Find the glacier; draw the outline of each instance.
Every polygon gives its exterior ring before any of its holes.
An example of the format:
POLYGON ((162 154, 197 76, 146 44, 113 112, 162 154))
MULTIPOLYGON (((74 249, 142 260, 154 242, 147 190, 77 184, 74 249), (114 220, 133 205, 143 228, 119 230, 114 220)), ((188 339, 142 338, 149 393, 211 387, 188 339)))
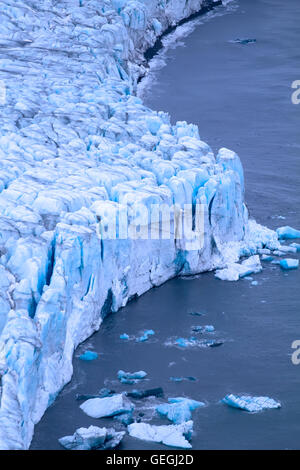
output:
POLYGON ((161 33, 204 7, 214 6, 211 0, 60 0, 2 0, 0 19, 1 58, 0 79, 2 90, 0 105, 0 438, 0 449, 28 449, 36 425, 63 387, 72 377, 72 357, 76 347, 98 329, 106 315, 117 310, 133 298, 173 277, 228 267, 242 256, 254 256, 262 248, 275 249, 279 247, 277 234, 249 219, 244 199, 244 179, 242 165, 237 154, 223 147, 216 156, 207 144, 201 141, 197 126, 181 121, 172 126, 168 114, 148 109, 136 95, 138 80, 148 72, 144 52, 153 45, 161 33), (200 203, 204 209, 204 241, 190 249, 187 239, 152 239, 147 241, 137 238, 112 239, 103 237, 109 221, 126 208, 131 215, 139 203, 147 207, 152 204, 179 205, 200 203))

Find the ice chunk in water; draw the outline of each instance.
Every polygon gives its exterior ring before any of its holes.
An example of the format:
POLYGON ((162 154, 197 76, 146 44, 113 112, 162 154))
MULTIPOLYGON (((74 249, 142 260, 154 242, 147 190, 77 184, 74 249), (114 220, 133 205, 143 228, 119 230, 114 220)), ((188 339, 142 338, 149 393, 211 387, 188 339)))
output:
POLYGON ((120 335, 120 339, 127 340, 129 339, 129 335, 125 333, 120 335))
POLYGON ((163 389, 160 387, 156 387, 158 388, 143 390, 132 390, 131 392, 127 392, 127 396, 131 398, 138 399, 142 399, 150 396, 161 397, 163 396, 163 389))
POLYGON ((151 425, 147 423, 134 423, 128 426, 128 431, 130 436, 143 440, 153 442, 162 443, 168 446, 189 449, 193 446, 187 440, 191 438, 193 427, 193 421, 189 421, 178 425, 167 425, 159 426, 151 425))
POLYGON ((156 407, 156 411, 161 415, 166 417, 175 424, 180 424, 189 421, 191 418, 191 412, 197 408, 206 404, 195 400, 188 399, 183 397, 176 398, 168 398, 169 403, 162 404, 156 407))
POLYGON ((142 336, 136 339, 137 342, 143 342, 148 340, 150 335, 151 336, 155 334, 155 333, 151 328, 150 330, 146 330, 142 336))
POLYGON ((231 394, 229 394, 221 401, 231 407, 237 408, 245 410, 249 412, 256 412, 261 411, 265 409, 280 408, 281 404, 273 399, 265 396, 258 397, 254 397, 247 395, 238 396, 231 394))
POLYGON ((111 397, 99 398, 90 399, 84 402, 80 407, 88 416, 95 418, 107 417, 128 412, 131 412, 134 408, 134 406, 126 396, 122 394, 118 394, 111 397))
POLYGON ((282 227, 281 227, 276 230, 278 237, 280 240, 285 239, 291 239, 300 238, 300 230, 295 229, 289 226, 284 226, 282 227))
POLYGON ((221 280, 232 281, 236 281, 243 277, 249 276, 251 274, 260 272, 262 269, 259 256, 258 255, 254 255, 243 261, 241 264, 237 263, 233 263, 229 264, 226 268, 216 271, 215 276, 216 277, 221 280))
POLYGON ((84 361, 92 361, 98 358, 98 354, 96 352, 90 351, 85 351, 84 353, 79 356, 79 360, 80 359, 84 361))
POLYGON ((82 450, 103 449, 114 448, 120 443, 122 439, 126 432, 117 432, 113 429, 102 428, 94 426, 90 426, 89 428, 80 428, 75 431, 74 435, 70 436, 66 436, 59 439, 60 444, 64 447, 69 450, 82 450))
POLYGON ((124 370, 119 370, 118 373, 118 379, 119 379, 121 383, 127 384, 131 384, 135 383, 140 380, 145 378, 147 375, 148 374, 144 371, 140 371, 132 373, 123 371, 124 370))
POLYGON ((296 248, 297 252, 300 252, 300 244, 296 243, 292 243, 290 246, 294 248, 296 248))
POLYGON ((280 267, 285 270, 289 270, 296 269, 299 267, 299 260, 294 259, 290 258, 287 258, 280 261, 280 267))

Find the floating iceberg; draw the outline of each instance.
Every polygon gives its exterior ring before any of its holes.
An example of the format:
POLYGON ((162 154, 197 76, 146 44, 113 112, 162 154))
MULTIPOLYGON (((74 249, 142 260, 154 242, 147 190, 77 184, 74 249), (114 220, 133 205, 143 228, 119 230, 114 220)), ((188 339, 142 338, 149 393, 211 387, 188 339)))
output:
POLYGON ((300 230, 297 230, 289 226, 284 226, 282 227, 281 227, 276 230, 278 237, 280 240, 289 239, 293 239, 300 238, 300 230))
POLYGON ((134 408, 134 406, 126 396, 122 394, 118 394, 111 397, 100 398, 96 398, 90 399, 84 402, 80 407, 87 415, 93 418, 111 417, 120 414, 126 413, 130 413, 134 408))
POLYGON ((151 425, 147 423, 133 423, 128 426, 128 431, 130 436, 143 440, 153 442, 162 443, 168 446, 181 448, 186 449, 192 448, 191 444, 187 441, 191 438, 193 427, 193 421, 189 421, 178 425, 169 425, 159 426, 151 425))
POLYGON ((120 339, 127 340, 129 339, 129 335, 125 333, 120 335, 120 339))
POLYGON ((155 334, 155 333, 151 328, 150 330, 146 330, 141 337, 139 337, 135 340, 138 342, 144 342, 148 340, 150 335, 151 336, 155 334))
POLYGON ((85 351, 84 353, 79 356, 79 360, 80 359, 84 361, 92 361, 98 358, 98 354, 96 352, 90 351, 85 351))
POLYGON ((171 421, 175 424, 180 424, 184 422, 190 421, 192 416, 191 412, 199 407, 206 406, 203 402, 198 401, 189 399, 182 397, 176 398, 168 398, 169 403, 162 404, 157 406, 156 410, 160 415, 165 416, 171 421))
POLYGON ((117 447, 121 441, 125 434, 125 432, 117 432, 111 428, 102 428, 94 426, 90 426, 89 428, 81 428, 77 429, 73 436, 66 436, 59 439, 60 444, 64 447, 69 450, 84 450, 107 449, 111 449, 117 447))
POLYGON ((280 267, 285 270, 289 270, 296 269, 299 267, 299 260, 288 258, 287 258, 280 261, 280 267))
POLYGON ((290 246, 297 249, 295 250, 298 252, 300 252, 300 244, 296 243, 292 243, 290 246))
POLYGON ((132 384, 136 383, 147 376, 147 373, 144 371, 140 371, 132 373, 126 372, 122 371, 124 370, 119 370, 117 376, 118 374, 118 378, 122 384, 132 384))
POLYGON ((231 394, 226 396, 226 397, 221 401, 231 407, 242 409, 249 412, 257 412, 266 409, 280 408, 281 404, 273 399, 268 397, 253 397, 248 395, 238 396, 231 394))

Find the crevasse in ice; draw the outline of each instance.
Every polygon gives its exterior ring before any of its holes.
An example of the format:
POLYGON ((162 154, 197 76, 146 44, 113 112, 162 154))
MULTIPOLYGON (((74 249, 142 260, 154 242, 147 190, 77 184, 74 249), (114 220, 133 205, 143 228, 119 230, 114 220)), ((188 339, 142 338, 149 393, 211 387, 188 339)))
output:
POLYGON ((238 155, 224 148, 215 156, 208 145, 201 141, 197 127, 183 121, 171 126, 168 114, 149 110, 135 95, 138 78, 147 71, 143 53, 167 27, 200 9, 203 0, 60 0, 7 0, 1 3, 0 20, 1 57, 0 76, 2 90, 0 106, 0 347, 1 400, 0 409, 0 449, 21 449, 29 447, 35 425, 72 375, 72 356, 77 345, 98 329, 105 315, 125 305, 129 299, 179 274, 191 274, 225 266, 264 247, 277 248, 277 235, 249 220, 244 202, 243 170, 238 155), (204 244, 198 249, 187 249, 186 240, 162 239, 147 241, 136 239, 102 239, 108 222, 125 207, 133 211, 138 202, 148 206, 152 204, 201 204, 206 208, 204 244))

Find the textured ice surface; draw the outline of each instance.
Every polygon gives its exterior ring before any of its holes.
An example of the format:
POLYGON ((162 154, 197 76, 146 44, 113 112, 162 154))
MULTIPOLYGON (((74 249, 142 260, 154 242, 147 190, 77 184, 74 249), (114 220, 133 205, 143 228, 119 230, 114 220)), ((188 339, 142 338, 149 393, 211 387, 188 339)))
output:
POLYGON ((168 398, 169 403, 165 403, 157 406, 156 410, 160 415, 165 416, 171 421, 175 424, 180 424, 184 422, 190 421, 192 416, 191 412, 197 408, 205 405, 205 403, 194 400, 182 397, 175 398, 168 398))
POLYGON ((277 229, 278 238, 281 239, 291 239, 300 238, 300 230, 298 230, 289 226, 284 226, 277 229))
POLYGON ((1 386, 0 423, 0 449, 28 449, 35 425, 72 375, 72 356, 76 347, 99 328, 104 317, 111 311, 116 311, 131 299, 179 274, 191 274, 223 267, 238 261, 239 257, 254 255, 259 248, 278 248, 278 241, 275 233, 249 220, 244 201, 244 178, 239 156, 224 148, 215 156, 208 145, 201 141, 197 127, 182 121, 173 126, 167 113, 150 111, 135 94, 137 81, 146 71, 143 53, 167 27, 200 9, 203 0, 88 0, 80 2, 76 0, 8 0, 1 2, 0 25, 1 58, 0 79, 6 89, 6 103, 0 106, 0 361, 1 386), (201 203, 204 208, 204 245, 194 250, 187 249, 188 240, 161 239, 155 240, 125 239, 113 240, 105 237, 109 222, 125 208, 131 221, 138 203, 163 205, 201 203))
POLYGON ((144 379, 147 375, 148 374, 144 371, 140 371, 132 373, 123 371, 124 370, 119 370, 117 376, 118 374, 118 378, 122 384, 133 384, 138 382, 142 379, 144 379))
POLYGON ((100 398, 96 398, 90 399, 84 402, 80 407, 88 416, 95 418, 105 417, 112 416, 119 414, 127 413, 131 412, 134 408, 134 406, 126 396, 122 394, 118 394, 111 397, 100 398))
POLYGON ((247 276, 251 274, 260 272, 262 269, 259 256, 255 255, 245 260, 240 263, 233 263, 229 264, 226 268, 216 271, 215 275, 218 279, 222 280, 231 281, 236 281, 241 278, 247 276))
POLYGON ((281 268, 285 270, 297 269, 299 266, 299 260, 294 259, 290 258, 288 258, 281 260, 280 263, 281 268))
POLYGON ((79 360, 80 359, 84 361, 92 361, 98 358, 98 354, 96 352, 90 351, 85 351, 84 353, 79 356, 79 360))
POLYGON ((225 397, 222 401, 229 406, 245 410, 249 412, 256 412, 261 411, 265 409, 280 408, 281 404, 273 399, 268 397, 253 397, 248 395, 238 396, 231 394, 225 397))
POLYGON ((69 450, 83 450, 104 449, 108 449, 115 448, 121 441, 125 434, 125 432, 117 432, 111 428, 102 428, 94 426, 90 426, 89 428, 81 428, 77 429, 73 436, 66 436, 59 439, 60 444, 64 447, 69 450))
POLYGON ((145 423, 133 423, 128 426, 128 431, 130 436, 147 441, 162 443, 168 446, 183 448, 187 449, 192 447, 188 440, 191 436, 193 428, 193 421, 189 421, 178 425, 168 425, 158 426, 152 425, 145 423))

